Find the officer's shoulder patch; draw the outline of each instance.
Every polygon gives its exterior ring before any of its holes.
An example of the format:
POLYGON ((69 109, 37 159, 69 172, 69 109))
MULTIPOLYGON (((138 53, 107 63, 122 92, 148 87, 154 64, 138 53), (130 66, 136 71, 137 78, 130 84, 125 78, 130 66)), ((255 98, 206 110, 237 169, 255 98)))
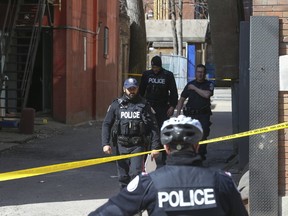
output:
POLYGON ((214 85, 211 81, 209 87, 212 92, 214 89, 214 85))
POLYGON ((230 177, 231 179, 232 175, 231 173, 227 171, 221 171, 223 170, 219 171, 219 173, 223 176, 230 177))
POLYGON ((109 107, 108 107, 107 111, 108 113, 111 107, 111 105, 109 105, 109 107))
POLYGON ((139 179, 139 175, 135 177, 127 186, 127 191, 129 192, 133 192, 138 186, 140 177, 139 179))
POLYGON ((230 172, 226 171, 224 172, 227 176, 232 177, 232 174, 230 172))

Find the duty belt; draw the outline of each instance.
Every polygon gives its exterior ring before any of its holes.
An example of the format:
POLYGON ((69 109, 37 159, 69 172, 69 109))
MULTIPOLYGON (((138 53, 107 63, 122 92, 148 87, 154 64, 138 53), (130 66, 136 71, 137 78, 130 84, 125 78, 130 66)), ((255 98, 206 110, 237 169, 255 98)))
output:
POLYGON ((210 108, 208 107, 207 107, 200 109, 193 109, 189 107, 185 107, 183 110, 183 114, 187 116, 201 114, 210 114, 211 112, 210 108))
POLYGON ((122 135, 118 135, 117 142, 120 145, 129 147, 130 146, 135 146, 144 145, 144 141, 142 137, 136 136, 131 137, 122 135))

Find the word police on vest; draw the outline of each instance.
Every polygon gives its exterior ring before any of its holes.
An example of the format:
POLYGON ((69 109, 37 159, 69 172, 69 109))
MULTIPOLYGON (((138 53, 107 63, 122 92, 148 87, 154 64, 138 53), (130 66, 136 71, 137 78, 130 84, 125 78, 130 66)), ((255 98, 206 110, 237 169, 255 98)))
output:
POLYGON ((168 207, 187 207, 194 206, 209 205, 213 205, 213 207, 216 203, 214 191, 214 189, 210 188, 205 188, 207 189, 202 189, 190 190, 184 195, 184 190, 165 192, 158 192, 158 198, 159 208, 163 208, 164 205, 168 207))
POLYGON ((121 112, 120 118, 123 119, 121 118, 130 119, 139 119, 140 117, 140 111, 131 112, 127 111, 123 112, 121 112))
POLYGON ((148 83, 159 84, 165 84, 165 79, 161 79, 159 78, 160 79, 153 78, 149 78, 148 81, 148 83))

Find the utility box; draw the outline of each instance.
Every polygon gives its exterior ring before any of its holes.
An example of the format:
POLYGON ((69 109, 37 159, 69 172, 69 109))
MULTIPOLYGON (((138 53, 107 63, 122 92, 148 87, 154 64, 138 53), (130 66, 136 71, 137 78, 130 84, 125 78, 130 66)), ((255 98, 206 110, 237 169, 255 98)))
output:
POLYGON ((35 109, 31 108, 24 108, 21 113, 21 117, 19 127, 20 133, 27 134, 33 134, 34 130, 34 125, 35 113, 35 109))

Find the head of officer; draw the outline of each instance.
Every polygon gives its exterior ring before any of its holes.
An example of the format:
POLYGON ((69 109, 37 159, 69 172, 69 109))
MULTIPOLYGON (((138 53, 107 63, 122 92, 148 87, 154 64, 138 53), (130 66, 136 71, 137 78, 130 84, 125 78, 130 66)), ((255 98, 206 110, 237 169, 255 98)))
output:
POLYGON ((151 63, 152 71, 157 74, 162 68, 162 61, 160 56, 155 56, 151 59, 151 63))
POLYGON ((205 65, 201 64, 198 64, 196 67, 196 69, 195 78, 197 82, 204 82, 206 78, 206 69, 205 65))
POLYGON ((123 89, 124 95, 125 95, 127 99, 132 100, 137 96, 138 92, 138 83, 136 79, 134 78, 129 78, 124 81, 123 89))
POLYGON ((178 117, 172 117, 164 122, 161 128, 161 142, 164 146, 165 149, 168 154, 172 154, 176 152, 184 151, 188 151, 193 152, 196 157, 198 149, 198 144, 201 139, 203 134, 203 130, 201 124, 198 120, 187 117, 183 115, 179 115, 178 117))

